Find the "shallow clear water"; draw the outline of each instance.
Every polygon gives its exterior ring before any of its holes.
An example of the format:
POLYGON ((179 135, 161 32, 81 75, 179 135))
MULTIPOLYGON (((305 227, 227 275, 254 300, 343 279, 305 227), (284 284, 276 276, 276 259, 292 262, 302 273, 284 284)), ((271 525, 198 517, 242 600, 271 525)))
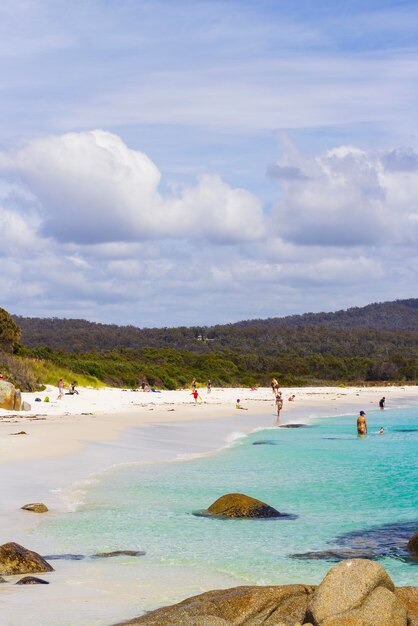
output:
MULTIPOLYGON (((137 549, 145 550, 147 554, 140 559, 141 565, 163 563, 190 568, 196 566, 237 576, 244 580, 259 584, 293 582, 318 583, 333 563, 321 560, 297 560, 291 554, 330 549, 337 545, 336 536, 352 531, 363 531, 386 524, 411 522, 418 532, 418 479, 417 456, 418 434, 418 407, 368 413, 369 433, 376 432, 380 426, 385 426, 385 435, 370 434, 365 440, 356 437, 354 416, 316 420, 310 428, 261 430, 236 441, 233 446, 205 458, 154 465, 132 465, 113 470, 91 486, 84 504, 75 512, 44 522, 36 531, 53 543, 56 551, 89 554, 104 550, 137 549), (218 496, 230 492, 243 492, 265 501, 280 511, 298 515, 297 520, 214 520, 192 515, 192 511, 207 508, 218 496)), ((397 584, 418 585, 418 565, 402 561, 396 555, 382 557, 381 562, 397 584)), ((380 535, 364 535, 363 547, 378 546, 382 539, 380 535)), ((385 538, 390 544, 391 530, 385 538)))

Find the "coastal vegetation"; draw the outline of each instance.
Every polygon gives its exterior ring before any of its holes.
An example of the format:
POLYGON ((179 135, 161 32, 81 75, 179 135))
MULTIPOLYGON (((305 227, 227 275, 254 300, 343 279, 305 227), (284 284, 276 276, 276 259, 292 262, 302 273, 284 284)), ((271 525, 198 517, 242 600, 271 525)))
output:
POLYGON ((416 383, 418 376, 418 298, 372 305, 331 313, 311 314, 214 326, 142 329, 94 323, 83 320, 12 317, 3 311, 0 317, 0 366, 20 388, 34 389, 41 383, 55 383, 61 377, 86 385, 107 385, 135 387, 142 382, 170 389, 187 386, 194 376, 202 387, 210 377, 214 386, 247 386, 266 385, 274 374, 284 386, 330 384, 399 382, 416 383))

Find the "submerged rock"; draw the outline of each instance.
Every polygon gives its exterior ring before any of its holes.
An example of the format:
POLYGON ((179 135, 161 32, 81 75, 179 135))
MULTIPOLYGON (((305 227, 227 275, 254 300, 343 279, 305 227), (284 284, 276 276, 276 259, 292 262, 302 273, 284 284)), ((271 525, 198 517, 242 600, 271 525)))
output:
POLYGON ((31 576, 26 576, 18 581, 15 585, 26 585, 45 584, 49 584, 49 582, 39 578, 31 576))
MULTIPOLYGON (((321 559, 331 561, 338 561, 350 558, 358 558, 377 559, 391 557, 409 563, 413 566, 418 564, 418 560, 412 550, 408 545, 408 540, 412 540, 411 535, 417 528, 418 522, 404 522, 406 523, 389 524, 353 531, 337 536, 328 550, 314 551, 303 553, 293 554, 291 558, 306 560, 316 560, 321 559)), ((417 545, 418 543, 418 532, 417 534, 417 545)))
POLYGON ((96 553, 93 558, 107 558, 121 556, 128 556, 137 557, 142 556, 146 554, 144 551, 132 550, 116 550, 118 551, 106 552, 96 553))
POLYGON ((53 569, 42 556, 33 551, 29 550, 14 542, 10 542, 0 546, 0 575, 9 575, 22 574, 39 573, 53 571, 53 569))
POLYGON ((323 560, 337 562, 349 559, 358 558, 368 559, 370 560, 374 559, 374 555, 372 551, 360 551, 348 548, 343 548, 339 549, 331 550, 291 554, 291 558, 302 560, 323 560))
POLYGON ((274 440, 258 440, 260 441, 255 441, 251 444, 254 445, 279 445, 279 442, 274 440))
POLYGON ((30 503, 20 507, 24 510, 25 510, 37 513, 43 513, 48 512, 48 509, 46 505, 42 503, 30 503))
POLYGON ((281 513, 269 505, 259 500, 243 494, 235 493, 223 495, 217 500, 206 510, 194 513, 195 515, 219 518, 250 518, 252 519, 257 518, 261 519, 274 518, 293 518, 297 516, 281 513))
POLYGON ((48 555, 42 557, 47 561, 52 560, 82 560, 86 557, 84 555, 72 554, 60 554, 56 555, 48 555))

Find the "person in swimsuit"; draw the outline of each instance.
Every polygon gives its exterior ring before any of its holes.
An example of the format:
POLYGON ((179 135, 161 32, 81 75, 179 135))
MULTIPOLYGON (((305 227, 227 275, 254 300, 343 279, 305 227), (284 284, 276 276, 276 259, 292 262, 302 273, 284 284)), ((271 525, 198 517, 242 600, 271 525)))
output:
POLYGON ((276 424, 278 425, 280 421, 280 413, 283 407, 283 401, 282 394, 279 392, 276 396, 276 403, 277 413, 276 424))
POLYGON ((385 397, 383 397, 379 402, 379 406, 381 410, 383 410, 385 406, 385 397))
POLYGON ((366 416, 364 411, 360 411, 359 416, 357 419, 357 433, 362 436, 367 435, 368 431, 366 416))

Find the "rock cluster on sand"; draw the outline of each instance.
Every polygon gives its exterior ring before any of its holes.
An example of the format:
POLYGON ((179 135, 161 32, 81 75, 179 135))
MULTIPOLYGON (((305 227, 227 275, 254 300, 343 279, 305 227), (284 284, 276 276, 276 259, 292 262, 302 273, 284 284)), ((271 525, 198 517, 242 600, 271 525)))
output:
POLYGON ((0 408, 8 410, 15 410, 14 405, 15 407, 15 388, 13 384, 4 380, 0 380, 0 408))
POLYGON ((0 575, 30 574, 35 573, 40 573, 53 571, 53 568, 37 553, 27 549, 17 543, 12 542, 0 545, 0 575))
POLYGON ((24 510, 25 510, 36 513, 43 513, 48 512, 48 509, 46 505, 42 503, 30 503, 20 507, 24 510))
POLYGON ((269 505, 261 501, 244 494, 234 493, 230 493, 222 496, 217 500, 206 510, 199 513, 202 515, 224 518, 275 518, 285 516, 269 505))
POLYGON ((31 410, 31 405, 26 402, 22 402, 22 398, 21 391, 15 388, 13 384, 9 382, 4 380, 0 380, 0 408, 7 410, 12 410, 16 411, 25 410, 31 410))
POLYGON ((418 626, 418 588, 406 587, 395 589, 394 584, 381 565, 363 558, 341 562, 332 568, 318 587, 295 585, 264 587, 240 587, 224 590, 208 592, 188 599, 178 604, 160 609, 125 623, 135 626, 238 626, 418 626))

